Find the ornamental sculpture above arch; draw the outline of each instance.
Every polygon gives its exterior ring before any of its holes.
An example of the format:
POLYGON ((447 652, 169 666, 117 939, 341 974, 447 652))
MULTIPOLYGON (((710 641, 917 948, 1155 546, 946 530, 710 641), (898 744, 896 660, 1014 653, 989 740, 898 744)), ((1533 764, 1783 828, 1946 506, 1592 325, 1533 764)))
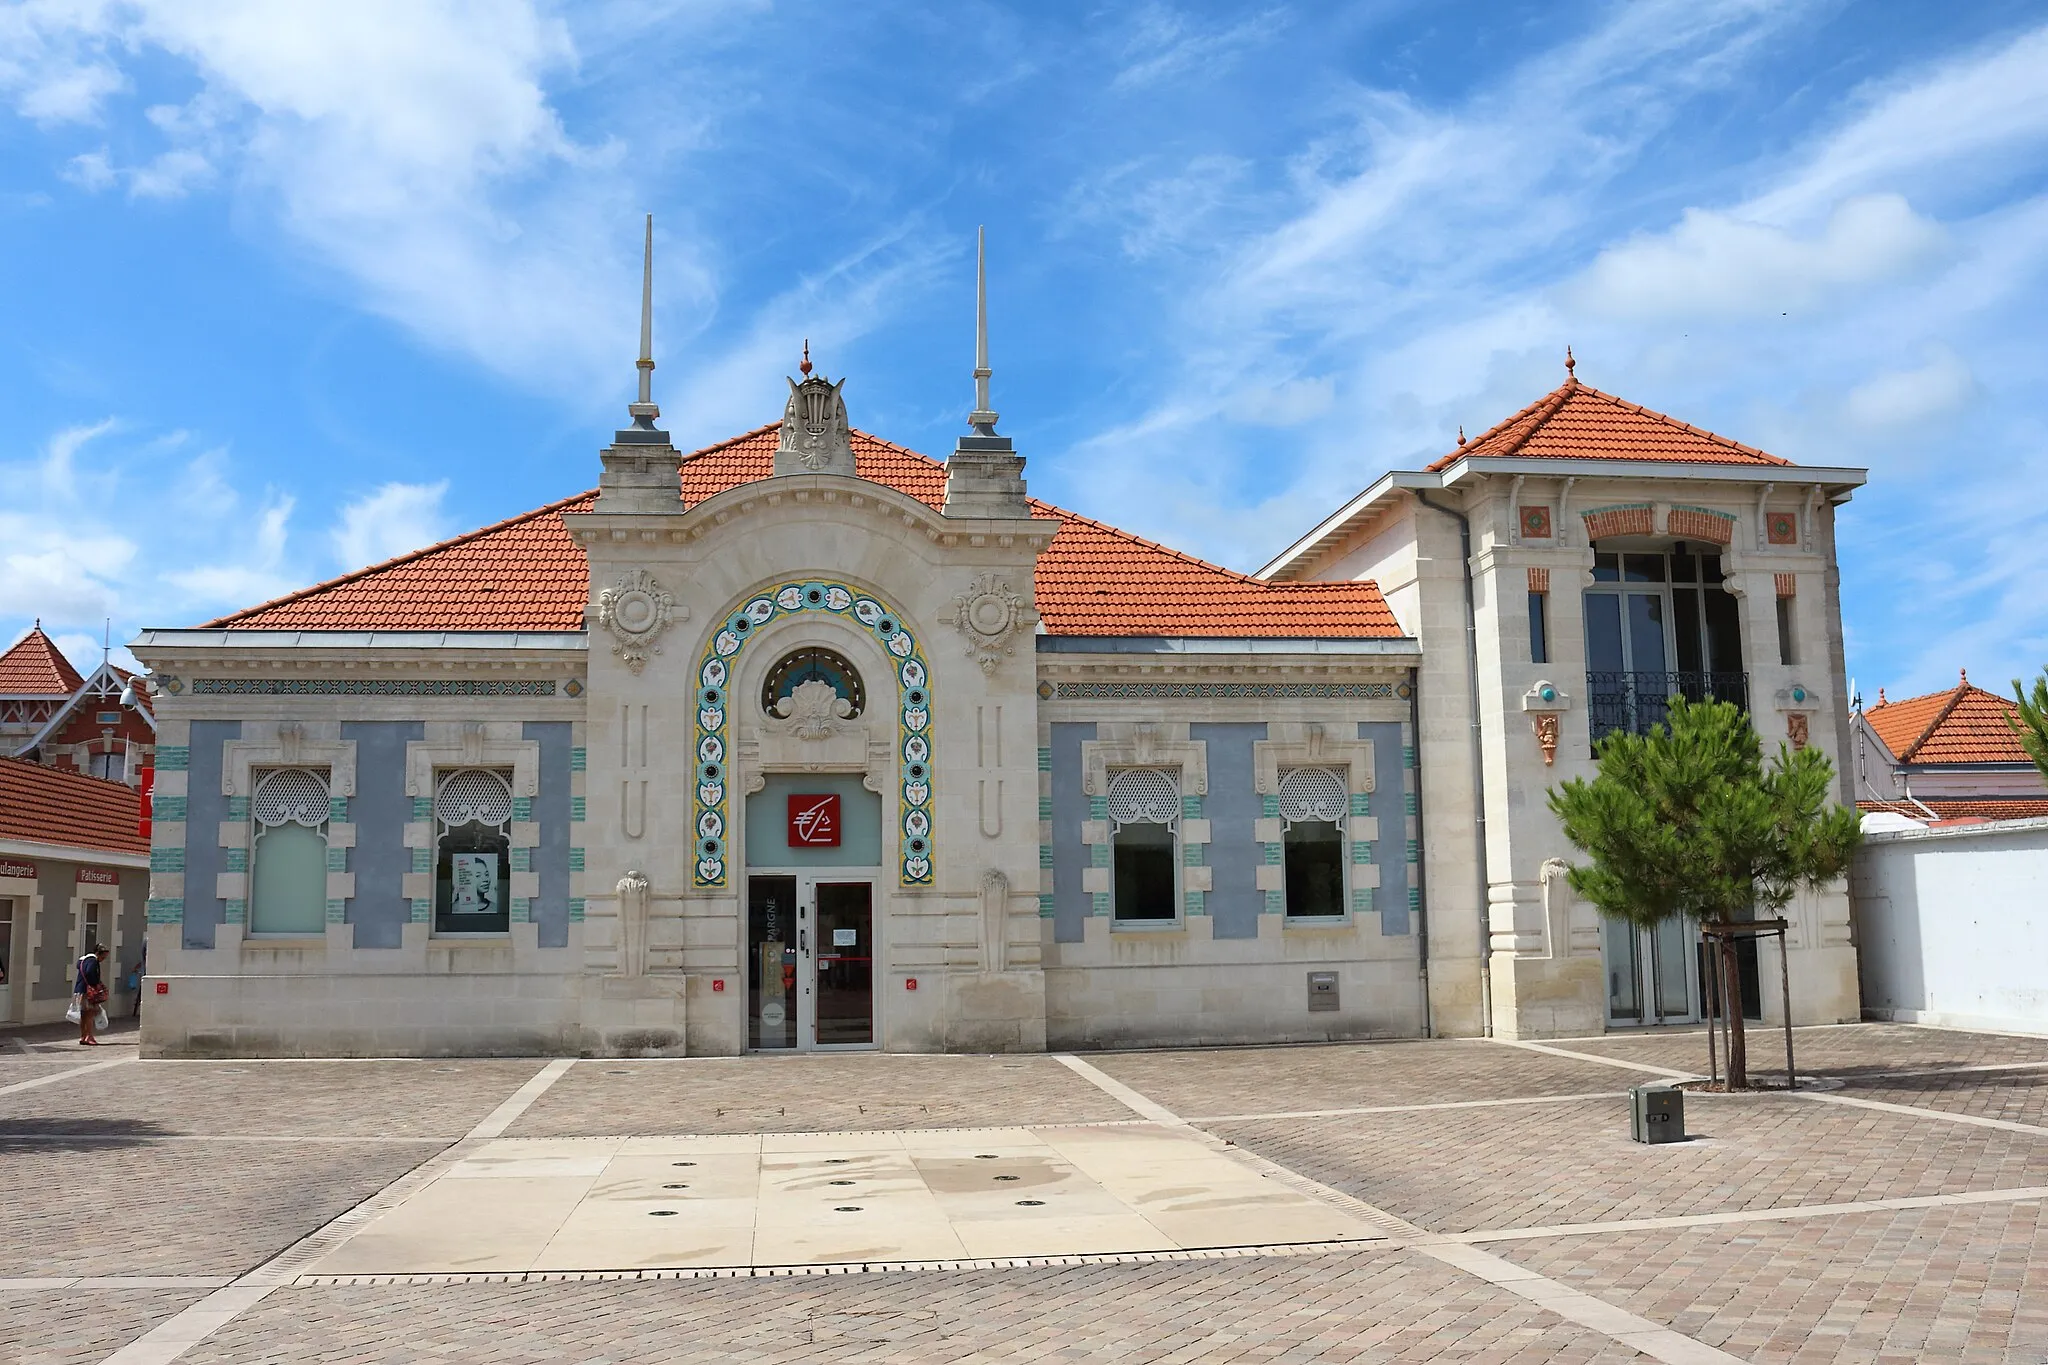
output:
POLYGON ((965 640, 967 656, 975 660, 984 673, 992 673, 1003 657, 1014 653, 1015 639, 1027 622, 1029 607, 1003 578, 991 573, 976 577, 955 599, 953 622, 965 640))

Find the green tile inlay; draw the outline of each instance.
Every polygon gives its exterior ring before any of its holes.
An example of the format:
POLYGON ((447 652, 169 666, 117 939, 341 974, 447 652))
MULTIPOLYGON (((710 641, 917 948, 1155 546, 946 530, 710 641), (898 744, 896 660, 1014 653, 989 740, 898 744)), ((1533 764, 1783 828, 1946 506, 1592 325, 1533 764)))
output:
POLYGON ((1053 803, 1051 797, 1047 796, 1039 798, 1038 807, 1038 818, 1042 821, 1049 821, 1054 818, 1053 803))
POLYGON ((432 800, 428 797, 414 797, 411 818, 413 822, 423 822, 432 820, 432 800))
POLYGON ((1372 855, 1373 849, 1371 841, 1361 839, 1352 841, 1352 864, 1357 865, 1370 865, 1372 861, 1372 855))
POLYGON ((1041 894, 1039 898, 1039 914, 1042 919, 1050 919, 1055 917, 1056 913, 1055 897, 1050 894, 1041 894))
POLYGON ((533 798, 524 796, 514 797, 512 818, 516 821, 529 822, 533 819, 532 808, 533 798))
POLYGON ((584 871, 586 857, 585 850, 581 847, 572 846, 568 851, 569 863, 569 871, 584 871))
POLYGON ((1374 888, 1354 888, 1352 895, 1352 908, 1358 912, 1371 912, 1374 908, 1374 888))
POLYGON ((570 769, 571 773, 587 771, 587 750, 582 747, 572 747, 570 754, 570 769))
POLYGON ((338 897, 326 900, 326 921, 331 924, 346 923, 347 901, 338 897))
POLYGON ((1111 909, 1111 896, 1106 893, 1093 893, 1091 899, 1092 903, 1091 912, 1093 916, 1109 916, 1111 909))
POLYGON ((1268 843, 1263 845, 1265 863, 1269 865, 1279 865, 1284 861, 1283 845, 1279 843, 1268 843))
POLYGON ((249 799, 245 796, 233 796, 228 799, 227 806, 227 820, 232 821, 246 821, 249 817, 249 799))
POLYGON ((189 771, 190 763, 190 746, 172 746, 158 745, 155 750, 155 767, 158 772, 179 771, 189 771))
POLYGON ((531 861, 532 849, 528 847, 512 847, 510 851, 509 862, 510 870, 514 872, 523 872, 531 870, 531 861))
POLYGON ((1403 745, 1403 767, 1412 769, 1416 767, 1416 752, 1413 745, 1403 745))
POLYGON ((1050 845, 1040 845, 1039 850, 1039 867, 1044 868, 1052 867, 1054 861, 1053 850, 1050 845))
POLYGON ((587 802, 585 796, 572 796, 570 800, 570 818, 572 822, 584 822, 587 817, 587 802))
POLYGON ((586 901, 582 898, 571 898, 568 904, 568 916, 571 922, 581 922, 585 919, 586 909, 586 901))
POLYGON ((529 898, 519 897, 513 897, 510 903, 510 921, 517 923, 531 922, 531 902, 529 898))
POLYGON ((1278 794, 1265 794, 1262 799, 1262 815, 1267 818, 1276 818, 1280 815, 1278 794))
POLYGON ((1414 792, 1404 792, 1404 804, 1405 814, 1409 816, 1415 816, 1419 814, 1418 799, 1414 792))
POLYGON ((1052 751, 1050 747, 1039 747, 1037 751, 1037 771, 1048 772, 1052 771, 1052 751))
POLYGON ((331 796, 329 804, 329 818, 331 823, 347 823, 349 819, 349 799, 344 796, 331 796))
POLYGON ((247 901, 243 899, 226 899, 224 903, 224 910, 225 922, 236 924, 245 923, 247 916, 247 901))
POLYGON ((152 848, 150 852, 150 870, 154 872, 184 872, 186 865, 186 849, 181 846, 168 846, 159 848, 152 848))
POLYGON ((1096 795, 1089 797, 1089 818, 1095 820, 1107 819, 1107 807, 1106 796, 1096 795))
POLYGON ((234 873, 247 871, 249 864, 249 850, 240 848, 225 849, 224 871, 234 873))
POLYGON ((1202 818, 1204 797, 1198 795, 1188 795, 1183 797, 1183 818, 1194 819, 1202 818))
POLYGON ((1285 914, 1285 906, 1284 892, 1279 890, 1269 890, 1264 893, 1265 901, 1265 913, 1272 914, 1285 914))
POLYGON ((410 871, 416 874, 430 872, 430 855, 428 850, 423 848, 410 849, 411 857, 410 871))
POLYGON ((146 915, 148 924, 174 924, 183 922, 183 898, 149 898, 146 903, 146 915))
POLYGON ((432 904, 431 898, 415 898, 410 901, 410 916, 411 922, 418 923, 428 922, 431 916, 432 904))
POLYGON ((1107 867, 1111 865, 1111 850, 1109 844, 1097 844, 1091 846, 1091 866, 1100 867, 1107 867))
POLYGON ((153 794, 151 799, 152 819, 159 822, 181 822, 187 820, 188 798, 181 796, 170 796, 153 794))
POLYGON ((1357 792, 1351 794, 1350 812, 1353 816, 1364 817, 1369 817, 1372 813, 1370 792, 1357 792))
POLYGON ((1184 913, 1189 916, 1206 916, 1205 901, 1205 893, 1198 890, 1192 890, 1184 893, 1184 913))
POLYGON ((330 846, 326 851, 326 869, 331 872, 347 872, 347 849, 340 847, 330 846))
POLYGON ((1419 861, 1419 840, 1409 838, 1406 842, 1405 861, 1412 864, 1419 861))
POLYGON ((1206 846, 1201 844, 1190 843, 1183 845, 1183 865, 1187 867, 1195 867, 1204 866, 1206 846))

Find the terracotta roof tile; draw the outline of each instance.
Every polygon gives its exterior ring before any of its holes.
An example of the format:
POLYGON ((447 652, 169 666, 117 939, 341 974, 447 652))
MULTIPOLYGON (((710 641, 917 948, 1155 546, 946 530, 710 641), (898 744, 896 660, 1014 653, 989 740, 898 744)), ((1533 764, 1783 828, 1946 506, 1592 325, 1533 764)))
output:
MULTIPOLYGON (((1050 635, 1401 638, 1402 631, 1373 582, 1273 584, 1230 571, 1034 499, 1034 513, 1063 523, 1037 566, 1037 607, 1050 635)), ((210 623, 233 628, 332 630, 581 630, 589 588, 586 558, 562 525, 561 513, 588 510, 596 495, 589 493, 210 623)), ((679 472, 681 502, 694 505, 735 486, 770 476, 777 427, 768 425, 684 457, 679 472)), ((934 507, 945 500, 945 466, 919 453, 858 431, 852 435, 858 473, 934 507)))
POLYGON ((0 758, 0 837, 46 842, 132 854, 148 854, 149 842, 139 834, 140 796, 127 785, 13 758, 0 758))
POLYGON ((2008 720, 2018 716, 2017 702, 1968 684, 1966 674, 1955 689, 1873 706, 1864 712, 1865 719, 1899 762, 1918 764, 2028 764, 2030 760, 2008 720))
POLYGON ((1512 456, 1522 458, 1584 458, 1782 466, 1791 463, 1570 379, 1563 386, 1425 467, 1432 473, 1446 469, 1460 459, 1475 456, 1512 456))
POLYGON ((0 695, 51 697, 68 697, 83 685, 84 679, 37 623, 30 632, 0 656, 0 695))
POLYGON ((1934 823, 2048 818, 2048 797, 2035 798, 1980 799, 1972 798, 1931 798, 1919 803, 1900 801, 1860 801, 1857 808, 1866 813, 1880 811, 1903 815, 1911 819, 1934 823), (1933 811, 1936 819, 1930 822, 1927 810, 1933 811))

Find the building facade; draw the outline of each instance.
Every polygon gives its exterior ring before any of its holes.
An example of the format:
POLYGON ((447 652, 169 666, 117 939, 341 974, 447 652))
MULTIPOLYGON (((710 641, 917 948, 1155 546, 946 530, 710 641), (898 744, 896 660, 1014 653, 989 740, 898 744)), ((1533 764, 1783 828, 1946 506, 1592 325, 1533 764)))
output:
MULTIPOLYGON (((852 428, 841 388, 803 366, 780 421, 686 456, 657 427, 643 330, 642 390, 592 492, 195 629, 144 631, 158 730, 149 912, 154 979, 143 1044, 151 1053, 730 1052, 795 1049, 998 1050, 1470 1034, 1543 1035, 1682 1016, 1673 999, 1630 999, 1691 972, 1571 903, 1542 785, 1586 768, 1599 727, 1648 724, 1674 675, 1743 699, 1771 731, 1840 751, 1846 727, 1831 520, 1861 472, 1795 468, 1643 411, 1578 454, 1490 453, 1497 431, 1426 471, 1389 476, 1256 577, 1229 572, 1027 496, 1020 457, 988 411, 984 362, 969 430, 943 464, 852 428)), ((1844 898, 1802 903, 1794 939, 1795 1017, 1855 1018, 1857 997, 1844 898)), ((1593 392, 1571 384, 1538 426, 1565 443, 1593 392)))
POLYGON ((1857 802, 1866 814, 1866 829, 1976 821, 2048 818, 2048 782, 2022 746, 2015 725, 2020 712, 2016 700, 1973 686, 1963 671, 1955 688, 1896 701, 1887 700, 1881 688, 1876 706, 1856 710, 1852 724, 1852 761, 1857 802))

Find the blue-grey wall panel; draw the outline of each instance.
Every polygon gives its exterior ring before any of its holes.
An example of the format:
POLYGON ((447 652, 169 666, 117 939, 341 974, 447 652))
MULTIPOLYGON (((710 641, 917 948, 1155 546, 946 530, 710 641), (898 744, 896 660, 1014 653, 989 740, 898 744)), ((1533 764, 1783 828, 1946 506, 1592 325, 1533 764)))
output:
POLYGON ((1083 890, 1083 869, 1089 865, 1090 850, 1082 844, 1080 827, 1088 812, 1080 745, 1096 737, 1095 723, 1056 723, 1051 726, 1051 767, 1055 942, 1081 942, 1084 938, 1086 920, 1092 912, 1092 897, 1083 890))
POLYGON ((215 942, 215 927, 224 920, 225 905, 216 894, 218 874, 223 870, 223 851, 219 845, 219 827, 227 818, 227 800, 222 791, 222 772, 225 742, 242 737, 240 721, 194 721, 190 725, 187 814, 187 838, 182 946, 195 949, 211 949, 215 942))
MULTIPOLYGON (((77 928, 71 902, 77 891, 76 864, 38 857, 37 890, 42 899, 42 951, 36 965, 32 995, 35 1000, 61 999, 70 996, 76 962, 83 950, 76 943, 77 928)), ((29 973, 21 973, 21 979, 29 980, 29 973)))
POLYGON ((1211 826, 1211 842, 1204 853, 1212 871, 1212 889, 1204 899, 1214 939, 1257 937, 1258 917, 1264 908, 1264 894, 1256 887, 1256 869, 1263 861, 1264 847, 1255 840, 1256 823, 1264 804, 1256 790, 1253 744, 1268 737, 1266 723, 1191 724, 1189 737, 1207 744, 1208 792, 1202 809, 1211 826))
POLYGON ((1360 723, 1359 738, 1371 741, 1374 747, 1375 788, 1371 796, 1371 812, 1377 818, 1379 837, 1373 846, 1373 862, 1379 866, 1380 883, 1374 897, 1383 935, 1404 935, 1410 932, 1409 893, 1411 870, 1407 860, 1408 835, 1407 831, 1403 727, 1400 722, 1360 723))
POLYGON ((412 798, 406 791, 406 743, 424 738, 422 722, 344 722, 341 735, 356 744, 356 794, 350 799, 349 812, 356 829, 356 845, 351 858, 356 893, 349 905, 348 920, 354 927, 354 945, 358 948, 400 948, 404 925, 411 920, 411 903, 403 894, 403 875, 411 869, 411 854, 404 844, 404 825, 411 819, 412 798))
POLYGON ((572 723, 560 722, 527 722, 523 728, 524 737, 539 744, 538 792, 534 806, 534 818, 539 824, 539 843, 533 853, 532 868, 538 873, 539 895, 531 907, 531 918, 538 926, 538 946, 556 948, 567 946, 570 875, 569 858, 571 827, 570 771, 572 739, 572 723))

